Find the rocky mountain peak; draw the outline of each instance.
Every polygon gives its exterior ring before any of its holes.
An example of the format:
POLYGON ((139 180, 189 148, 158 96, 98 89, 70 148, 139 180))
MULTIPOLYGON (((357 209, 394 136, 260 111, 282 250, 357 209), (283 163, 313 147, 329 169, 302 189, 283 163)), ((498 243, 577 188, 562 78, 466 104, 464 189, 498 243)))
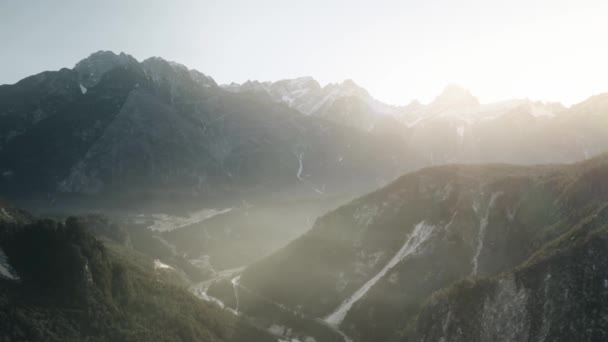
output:
POLYGON ((172 61, 168 61, 159 57, 152 57, 145 60, 141 63, 147 75, 155 82, 166 80, 172 83, 177 80, 182 79, 190 79, 199 85, 206 88, 217 87, 217 83, 210 77, 194 69, 190 69, 179 63, 172 61))
POLYGON ((479 102, 477 98, 472 95, 470 91, 460 86, 453 84, 451 84, 446 86, 440 95, 436 97, 429 107, 437 111, 442 111, 450 109, 458 109, 462 108, 478 106, 479 102))
POLYGON ((236 93, 240 93, 244 92, 251 93, 266 93, 270 92, 268 91, 269 83, 267 82, 260 82, 256 80, 248 80, 241 84, 234 83, 227 85, 222 86, 225 90, 236 93))
POLYGON ((287 93, 297 96, 306 93, 316 92, 322 90, 320 85, 313 77, 308 76, 291 79, 286 79, 275 82, 272 85, 273 91, 282 93, 282 95, 287 95, 287 93))
POLYGON ((323 89, 329 92, 339 96, 354 96, 359 97, 368 101, 371 97, 368 91, 354 82, 352 79, 346 79, 340 83, 333 84, 329 84, 323 89))
POLYGON ((123 52, 116 54, 111 51, 98 51, 77 63, 74 68, 78 73, 80 82, 83 86, 87 88, 95 86, 100 81, 102 76, 107 72, 117 67, 138 66, 139 64, 135 58, 123 52))

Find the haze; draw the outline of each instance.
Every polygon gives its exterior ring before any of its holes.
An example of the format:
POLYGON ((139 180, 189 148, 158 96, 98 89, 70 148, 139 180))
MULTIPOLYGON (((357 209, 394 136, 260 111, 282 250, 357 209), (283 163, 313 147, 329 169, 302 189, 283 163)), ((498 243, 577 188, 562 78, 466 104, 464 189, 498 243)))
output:
POLYGON ((571 104, 608 89, 608 46, 604 42, 608 27, 608 4, 603 1, 551 1, 547 0, 494 2, 476 0, 454 1, 268 1, 112 1, 98 2, 67 0, 60 2, 2 0, 0 4, 0 39, 3 43, 0 63, 6 67, 0 69, 0 84, 13 83, 31 74, 73 65, 84 56, 101 49, 128 52, 140 60, 154 55, 177 61, 214 77, 219 83, 242 82, 249 79, 274 80, 309 75, 324 83, 353 79, 380 100, 395 104, 405 104, 415 98, 427 103, 448 83, 458 83, 470 89, 483 102, 526 97, 536 100, 556 101, 571 104))
POLYGON ((608 341, 608 23, 608 0, 512 0, 399 0, 336 1, 304 0, 0 0, 0 327, 0 341, 191 342, 537 342, 608 341))

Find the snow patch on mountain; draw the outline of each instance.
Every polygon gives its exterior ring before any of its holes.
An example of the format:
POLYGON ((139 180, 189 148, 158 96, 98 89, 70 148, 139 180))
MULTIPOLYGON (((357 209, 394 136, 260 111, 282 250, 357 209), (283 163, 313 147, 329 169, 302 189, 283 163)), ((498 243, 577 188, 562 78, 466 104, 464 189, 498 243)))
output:
MULTIPOLYGON (((491 211, 494 206, 497 199, 499 197, 504 193, 500 192, 496 192, 491 195, 490 200, 484 214, 480 218, 479 230, 477 238, 477 244, 476 251, 473 257, 472 262, 473 266, 472 275, 478 275, 479 257, 483 249, 486 232, 487 227, 489 222, 489 216, 491 211)), ((473 209, 477 215, 479 212, 479 205, 474 203, 473 209)))
POLYGON ((464 138, 465 126, 463 125, 461 125, 457 127, 456 130, 457 133, 460 138, 460 139, 461 144, 464 138))
POLYGON ((340 325, 353 305, 365 295, 387 272, 407 257, 417 252, 418 247, 422 245, 431 235, 435 227, 434 225, 427 224, 424 220, 416 225, 413 231, 401 248, 377 274, 370 279, 349 298, 340 305, 337 309, 324 319, 328 324, 336 326, 340 325))
POLYGON ((1 209, 0 207, 0 212, 4 218, 10 221, 13 221, 14 219, 12 215, 5 209, 7 208, 2 207, 1 209))
POLYGON ((2 277, 6 278, 10 280, 14 280, 16 281, 20 279, 19 277, 14 271, 11 266, 8 262, 7 257, 3 250, 0 247, 0 277, 2 277))
POLYGON ((235 311, 238 315, 239 311, 239 291, 238 293, 241 275, 239 275, 230 280, 233 288, 235 299, 236 304, 235 311))
POLYGON ((274 101, 285 105, 296 110, 305 115, 320 115, 338 99, 352 97, 358 98, 368 105, 375 113, 396 116, 398 111, 397 107, 390 106, 375 99, 364 89, 351 80, 346 80, 341 83, 330 83, 323 87, 315 80, 311 77, 301 77, 299 78, 282 80, 274 82, 270 82, 248 81, 242 84, 233 83, 220 86, 225 90, 235 93, 241 93, 245 92, 256 93, 265 93, 274 101))
POLYGON ((303 157, 303 153, 300 153, 298 157, 299 166, 298 168, 297 175, 296 175, 299 180, 303 180, 304 178, 302 177, 303 167, 303 163, 302 159, 303 157))
POLYGON ((158 259, 155 259, 154 262, 154 269, 157 270, 161 269, 168 270, 175 270, 175 268, 162 262, 158 259))

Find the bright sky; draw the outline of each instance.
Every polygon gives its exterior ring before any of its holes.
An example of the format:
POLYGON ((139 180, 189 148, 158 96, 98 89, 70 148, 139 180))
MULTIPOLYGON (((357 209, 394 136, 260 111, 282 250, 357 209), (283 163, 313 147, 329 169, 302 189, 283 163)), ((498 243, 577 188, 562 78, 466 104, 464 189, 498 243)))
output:
POLYGON ((0 0, 0 84, 13 83, 26 76, 43 71, 71 67, 79 60, 98 50, 124 51, 141 60, 153 55, 179 62, 213 77, 220 83, 241 82, 251 79, 272 80, 311 75, 323 84, 351 78, 380 100, 395 104, 405 104, 415 98, 428 103, 447 83, 457 83, 469 89, 483 102, 526 97, 536 100, 560 101, 568 105, 608 90, 608 0, 434 0, 371 0, 365 1, 291 0, 105 0, 0 0))

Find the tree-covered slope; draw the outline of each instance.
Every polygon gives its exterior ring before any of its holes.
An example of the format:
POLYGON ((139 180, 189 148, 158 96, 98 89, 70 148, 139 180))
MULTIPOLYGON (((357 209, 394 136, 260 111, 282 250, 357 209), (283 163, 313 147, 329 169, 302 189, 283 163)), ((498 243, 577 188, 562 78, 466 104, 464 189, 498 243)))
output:
POLYGON ((269 335, 253 327, 243 319, 206 302, 200 301, 186 290, 162 264, 156 264, 149 258, 110 241, 103 243, 89 233, 82 220, 70 218, 65 223, 48 220, 42 220, 24 224, 16 223, 2 223, 0 228, 0 245, 14 274, 14 278, 0 277, 0 340, 5 341, 250 341, 275 341, 269 335))
MULTIPOLYGON (((505 165, 449 166, 425 169, 402 177, 386 187, 356 200, 320 218, 312 230, 269 257, 247 268, 240 279, 243 288, 304 314, 322 319, 339 328, 356 341, 385 340, 410 340, 424 303, 435 293, 462 279, 494 276, 510 270, 522 264, 545 246, 601 212, 608 202, 608 158, 604 155, 586 162, 570 165, 527 167, 505 165)), ((479 324, 472 319, 469 324, 479 324)))

